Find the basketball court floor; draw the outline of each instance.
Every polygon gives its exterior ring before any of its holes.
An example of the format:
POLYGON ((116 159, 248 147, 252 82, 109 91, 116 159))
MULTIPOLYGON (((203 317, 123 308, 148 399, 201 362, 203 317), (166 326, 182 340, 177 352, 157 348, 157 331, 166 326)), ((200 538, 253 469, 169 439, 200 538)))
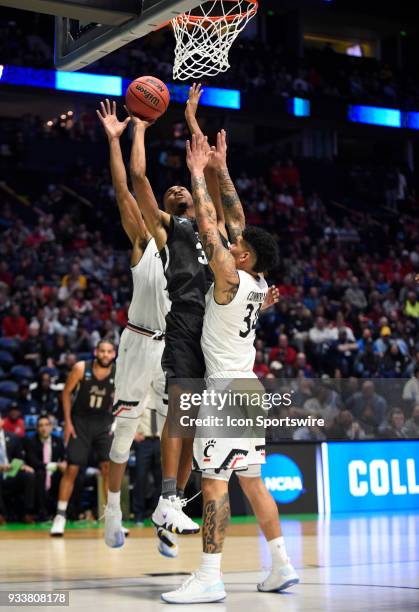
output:
MULTIPOLYGON (((329 518, 305 517, 285 518, 282 523, 289 553, 302 581, 283 595, 257 593, 256 584, 263 573, 259 568, 269 566, 269 557, 266 545, 251 519, 235 519, 229 530, 223 562, 224 579, 228 596, 224 603, 187 606, 202 611, 209 609, 246 612, 260 609, 285 612, 315 611, 381 611, 403 612, 419 610, 419 514, 401 514, 337 516, 329 518)), ((47 527, 43 529, 0 530, 0 591, 69 589, 70 593, 70 610, 95 612, 111 610, 153 612, 169 605, 160 601, 160 594, 180 584, 185 575, 197 567, 200 555, 200 536, 184 537, 180 539, 180 553, 177 559, 165 559, 158 554, 152 528, 133 528, 124 548, 113 550, 107 548, 102 540, 102 529, 93 527, 68 529, 64 539, 51 539, 47 527)))

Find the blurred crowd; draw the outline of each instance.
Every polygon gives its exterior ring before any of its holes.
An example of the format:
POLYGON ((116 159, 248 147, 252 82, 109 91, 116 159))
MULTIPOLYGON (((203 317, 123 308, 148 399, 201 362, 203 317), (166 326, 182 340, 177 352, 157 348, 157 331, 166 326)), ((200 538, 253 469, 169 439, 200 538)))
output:
MULTIPOLYGON (((410 74, 387 63, 383 63, 371 58, 346 55, 335 52, 331 44, 325 44, 324 49, 306 48, 302 59, 285 51, 280 36, 273 45, 257 39, 242 38, 235 42, 230 53, 230 70, 211 79, 211 83, 221 86, 241 88, 242 92, 265 91, 272 95, 285 97, 294 96, 315 98, 326 97, 356 102, 374 103, 414 108, 419 102, 419 86, 414 74, 410 74)), ((88 67, 87 72, 113 74, 129 78, 143 74, 152 74, 165 81, 172 80, 174 49, 174 35, 167 28, 148 38, 137 40, 110 54, 88 67)), ((53 68, 53 56, 52 45, 45 42, 51 40, 51 31, 45 36, 40 24, 37 29, 32 22, 27 27, 12 20, 3 19, 0 23, 0 51, 3 64, 24 65, 36 68, 53 68)))

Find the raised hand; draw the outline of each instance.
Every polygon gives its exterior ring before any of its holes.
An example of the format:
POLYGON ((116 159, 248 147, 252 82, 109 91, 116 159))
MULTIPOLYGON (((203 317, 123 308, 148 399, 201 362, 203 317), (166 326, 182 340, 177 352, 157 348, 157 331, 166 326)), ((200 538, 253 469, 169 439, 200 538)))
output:
POLYGON ((198 173, 198 174, 203 173, 212 155, 212 151, 208 144, 207 137, 202 135, 196 135, 194 134, 191 141, 188 140, 186 144, 187 157, 186 158, 188 167, 192 175, 193 174, 198 173))
POLYGON ((227 145, 226 132, 224 129, 217 133, 217 147, 211 147, 211 153, 212 151, 210 166, 217 170, 223 170, 227 168, 227 145))
POLYGON ((129 116, 132 123, 135 128, 139 127, 145 130, 152 125, 153 125, 154 122, 146 120, 132 114, 126 105, 124 105, 124 107, 129 116))
POLYGON ((197 111, 200 99, 204 91, 200 83, 199 84, 193 83, 189 90, 189 95, 185 111, 186 114, 191 113, 194 117, 197 111))
POLYGON ((129 116, 122 122, 118 120, 116 113, 116 103, 114 100, 111 105, 110 101, 106 98, 105 102, 100 103, 101 110, 95 110, 105 130, 107 136, 109 140, 116 138, 119 139, 125 130, 131 119, 129 116))
POLYGON ((276 286, 272 284, 269 288, 261 309, 263 311, 264 311, 270 308, 277 303, 278 303, 280 295, 278 290, 276 286))

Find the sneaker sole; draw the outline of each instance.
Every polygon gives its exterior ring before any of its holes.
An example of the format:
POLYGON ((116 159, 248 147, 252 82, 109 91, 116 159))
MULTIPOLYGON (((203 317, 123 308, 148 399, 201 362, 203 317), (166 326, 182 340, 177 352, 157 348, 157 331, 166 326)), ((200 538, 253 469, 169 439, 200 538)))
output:
POLYGON ((50 536, 53 537, 63 537, 64 535, 64 533, 50 533, 50 536))
POLYGON ((123 533, 122 535, 123 536, 118 538, 114 544, 108 544, 105 539, 105 544, 110 548, 120 548, 124 546, 125 540, 123 533))
POLYGON ((299 583, 299 578, 294 578, 296 579, 291 579, 287 581, 278 587, 276 587, 272 589, 266 590, 262 588, 260 588, 260 585, 256 585, 259 592, 281 592, 286 589, 299 583))
POLYGON ((186 529, 181 531, 176 528, 175 528, 170 524, 165 523, 161 524, 157 523, 152 517, 151 520, 155 527, 159 527, 163 528, 172 533, 179 535, 191 535, 199 533, 200 529, 200 526, 196 529, 190 530, 186 529))
POLYGON ((226 594, 225 592, 216 596, 212 596, 208 595, 207 597, 201 597, 191 600, 185 601, 165 599, 162 594, 160 599, 166 603, 173 604, 179 604, 183 605, 187 604, 206 603, 215 603, 224 601, 226 598, 226 594))
POLYGON ((167 551, 160 543, 158 547, 158 552, 163 556, 167 558, 177 558, 178 554, 178 550, 171 552, 167 551))

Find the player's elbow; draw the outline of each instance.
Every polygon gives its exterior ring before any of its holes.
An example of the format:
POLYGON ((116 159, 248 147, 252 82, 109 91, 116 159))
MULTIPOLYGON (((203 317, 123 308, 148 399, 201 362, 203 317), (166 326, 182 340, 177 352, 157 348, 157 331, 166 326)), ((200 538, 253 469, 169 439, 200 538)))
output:
POLYGON ((131 180, 132 178, 133 183, 142 183, 146 181, 146 173, 145 168, 142 168, 136 165, 131 165, 130 168, 131 180))

